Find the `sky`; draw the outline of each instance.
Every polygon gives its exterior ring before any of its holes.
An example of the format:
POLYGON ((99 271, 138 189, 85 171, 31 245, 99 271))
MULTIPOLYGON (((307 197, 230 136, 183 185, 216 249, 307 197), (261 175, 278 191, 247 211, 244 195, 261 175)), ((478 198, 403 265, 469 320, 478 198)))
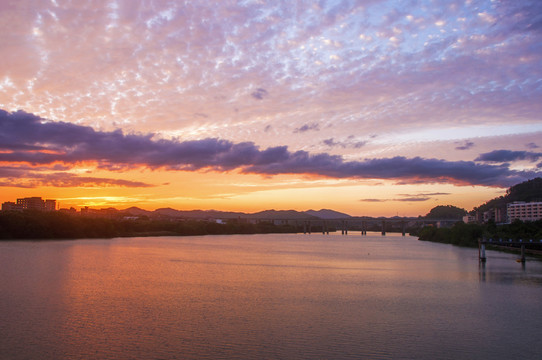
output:
POLYGON ((0 0, 0 202, 31 196, 56 199, 60 207, 126 208, 134 205, 149 210, 163 208, 238 211, 332 209, 356 216, 419 216, 438 205, 453 205, 469 210, 505 193, 507 187, 542 175, 542 1, 432 1, 342 0, 316 1, 0 0))

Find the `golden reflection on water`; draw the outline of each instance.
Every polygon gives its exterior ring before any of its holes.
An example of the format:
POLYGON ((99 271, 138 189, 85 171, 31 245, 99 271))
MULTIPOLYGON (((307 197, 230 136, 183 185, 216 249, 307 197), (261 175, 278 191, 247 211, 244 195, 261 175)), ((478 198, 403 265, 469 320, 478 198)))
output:
MULTIPOLYGON (((171 238, 141 238, 12 244, 1 253, 0 274, 4 291, 0 298, 0 314, 4 314, 4 325, 0 325, 0 334, 11 358, 74 358, 96 359, 133 358, 183 359, 189 358, 395 358, 400 355, 412 358, 434 358, 444 354, 459 358, 466 354, 516 355, 515 350, 507 350, 514 338, 492 348, 480 347, 472 340, 474 334, 485 331, 498 338, 512 327, 521 335, 526 333, 519 326, 534 326, 533 318, 505 312, 497 319, 492 311, 502 312, 510 301, 520 301, 530 311, 540 311, 538 302, 542 284, 500 281, 494 274, 501 261, 497 259, 483 271, 478 266, 476 255, 472 256, 469 250, 419 242, 410 238, 301 235, 256 235, 171 238), (512 295, 503 286, 514 286, 512 295)), ((542 270, 533 263, 531 271, 528 266, 520 275, 512 267, 506 270, 509 278, 539 278, 542 270)), ((537 347, 530 343, 527 355, 537 347)))

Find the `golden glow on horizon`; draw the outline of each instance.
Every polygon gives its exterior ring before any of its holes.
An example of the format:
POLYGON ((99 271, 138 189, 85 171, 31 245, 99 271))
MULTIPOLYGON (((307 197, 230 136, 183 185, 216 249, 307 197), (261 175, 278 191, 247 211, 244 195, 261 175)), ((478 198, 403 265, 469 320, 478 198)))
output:
MULTIPOLYGON (((122 173, 123 177, 156 185, 151 188, 138 188, 103 186, 97 187, 67 187, 63 188, 48 186, 33 188, 5 187, 0 197, 0 201, 14 201, 18 198, 34 196, 56 200, 61 208, 75 207, 77 209, 87 206, 93 208, 112 208, 123 209, 134 206, 147 210, 168 207, 180 210, 210 210, 233 211, 251 213, 270 209, 303 211, 311 209, 318 210, 324 208, 346 213, 353 216, 414 216, 425 215, 433 207, 439 205, 453 205, 469 210, 505 193, 503 188, 477 187, 474 193, 471 186, 455 186, 447 184, 423 185, 396 185, 390 181, 365 181, 326 179, 303 179, 293 175, 274 176, 272 180, 256 175, 245 175, 236 173, 194 172, 166 172, 134 170, 122 173)), ((91 175, 97 177, 104 175, 97 171, 91 175)))

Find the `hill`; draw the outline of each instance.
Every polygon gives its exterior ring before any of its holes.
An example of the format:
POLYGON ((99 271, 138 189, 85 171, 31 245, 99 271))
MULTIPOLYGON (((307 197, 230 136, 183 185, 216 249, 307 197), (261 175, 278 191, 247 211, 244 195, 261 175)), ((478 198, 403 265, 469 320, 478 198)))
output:
POLYGON ((505 208, 507 203, 518 201, 530 202, 537 201, 542 201, 542 178, 538 177, 533 179, 520 183, 511 187, 506 191, 506 195, 493 199, 481 205, 473 210, 473 212, 479 211, 484 212, 494 208, 505 208))
POLYGON ((124 210, 122 211, 125 213, 135 216, 152 216, 153 212, 149 211, 136 207, 131 207, 124 210))
POLYGON ((317 218, 313 216, 303 212, 299 212, 294 210, 267 210, 251 214, 245 214, 245 217, 249 218, 253 218, 276 219, 306 220, 315 219, 317 218))
POLYGON ((322 219, 339 219, 350 218, 351 216, 347 214, 328 209, 320 209, 322 210, 314 211, 316 210, 311 210, 305 211, 306 214, 322 219))
POLYGON ((290 210, 267 210, 254 213, 233 212, 214 210, 178 210, 171 208, 161 208, 151 211, 146 210, 136 207, 130 207, 123 210, 118 210, 113 208, 105 209, 91 209, 89 213, 95 216, 117 217, 132 216, 153 218, 192 219, 204 220, 217 219, 256 219, 279 220, 289 219, 290 220, 315 220, 322 219, 326 220, 337 219, 352 218, 347 214, 328 209, 302 211, 290 210))
POLYGON ((135 207, 131 207, 121 211, 122 213, 136 216, 163 217, 193 219, 236 219, 240 218, 253 219, 296 219, 300 220, 321 219, 339 219, 352 217, 350 215, 332 210, 328 209, 314 210, 310 210, 303 212, 292 210, 267 210, 254 213, 229 212, 214 210, 178 210, 170 208, 160 208, 153 211, 148 211, 135 207))
POLYGON ((440 205, 431 209, 429 213, 424 217, 427 219, 438 219, 461 220, 463 216, 467 214, 467 210, 450 205, 440 205))
POLYGON ((162 208, 154 210, 154 213, 161 216, 177 218, 196 219, 214 219, 218 218, 227 219, 233 219, 246 216, 246 214, 237 212, 225 212, 213 210, 193 210, 187 211, 177 210, 170 208, 162 208))

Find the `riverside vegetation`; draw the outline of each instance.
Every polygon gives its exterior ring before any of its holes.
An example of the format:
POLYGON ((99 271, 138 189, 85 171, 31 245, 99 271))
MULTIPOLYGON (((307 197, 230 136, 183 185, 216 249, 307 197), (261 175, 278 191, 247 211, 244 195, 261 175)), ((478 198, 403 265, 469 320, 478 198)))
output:
MULTIPOLYGON (((411 235, 418 236, 420 240, 447 243, 462 246, 468 246, 477 247, 479 238, 491 239, 516 240, 522 239, 527 241, 532 239, 538 241, 542 239, 542 220, 530 222, 523 222, 519 220, 515 220, 508 224, 497 224, 493 221, 483 224, 466 224, 461 221, 461 216, 468 214, 466 210, 449 205, 447 206, 438 206, 432 209, 426 218, 455 219, 459 220, 455 225, 450 228, 425 227, 421 229, 414 230, 411 235)), ((536 178, 513 186, 506 191, 506 195, 493 199, 473 209, 471 216, 478 212, 482 213, 496 208, 506 209, 506 204, 518 201, 529 202, 542 201, 542 178, 536 178)), ((542 246, 538 245, 533 248, 539 247, 542 251, 542 246)))
POLYGON ((272 233, 291 233, 299 231, 295 226, 287 225, 275 225, 269 222, 264 222, 256 224, 238 222, 233 220, 223 224, 211 221, 195 220, 181 220, 176 221, 144 218, 132 219, 76 216, 60 212, 26 211, 22 212, 10 211, 0 211, 0 239, 64 239, 87 238, 104 238, 138 236, 166 236, 203 235, 237 234, 272 233))
POLYGON ((462 222, 458 222, 450 228, 425 227, 419 231, 411 233, 411 235, 418 236, 420 240, 447 243, 460 246, 478 247, 478 239, 482 238, 489 239, 505 239, 520 240, 518 239, 528 240, 533 239, 537 241, 542 239, 542 220, 531 222, 524 222, 517 220, 509 224, 496 225, 492 220, 486 224, 466 224, 462 222))

